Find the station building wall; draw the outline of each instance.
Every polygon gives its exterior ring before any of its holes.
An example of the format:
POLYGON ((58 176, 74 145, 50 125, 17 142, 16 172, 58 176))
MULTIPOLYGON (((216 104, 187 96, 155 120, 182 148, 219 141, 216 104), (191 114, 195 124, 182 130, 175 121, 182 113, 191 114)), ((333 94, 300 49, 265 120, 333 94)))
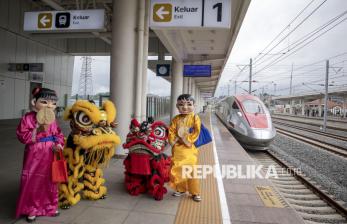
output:
POLYGON ((33 37, 29 34, 23 32, 23 23, 24 11, 36 11, 35 2, 22 0, 1 0, 0 3, 0 119, 10 119, 22 117, 23 110, 28 110, 31 96, 30 87, 36 82, 41 83, 42 87, 54 89, 57 93, 59 98, 58 106, 64 106, 64 97, 66 94, 71 95, 71 91, 74 60, 74 56, 67 53, 67 43, 66 39, 48 39, 44 37, 33 37), (35 72, 44 77, 41 82, 32 80, 33 72, 18 72, 8 71, 8 63, 43 63, 43 72, 35 72))

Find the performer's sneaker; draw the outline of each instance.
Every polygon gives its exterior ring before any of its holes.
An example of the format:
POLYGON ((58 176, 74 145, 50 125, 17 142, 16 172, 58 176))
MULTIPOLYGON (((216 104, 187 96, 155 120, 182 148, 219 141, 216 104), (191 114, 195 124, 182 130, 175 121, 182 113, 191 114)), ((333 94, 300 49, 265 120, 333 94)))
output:
POLYGON ((70 206, 68 205, 63 205, 61 206, 60 207, 60 208, 65 210, 70 208, 70 206))
POLYGON ((177 191, 172 194, 172 195, 176 197, 179 197, 185 194, 185 192, 181 192, 177 191))
POLYGON ((106 199, 107 197, 107 195, 103 195, 100 199, 106 199))
POLYGON ((193 195, 192 198, 194 201, 199 202, 202 200, 201 196, 199 195, 193 195))
POLYGON ((26 219, 27 222, 30 223, 34 222, 36 220, 36 216, 27 216, 26 219))
POLYGON ((60 215, 60 212, 57 210, 53 216, 56 217, 60 215))

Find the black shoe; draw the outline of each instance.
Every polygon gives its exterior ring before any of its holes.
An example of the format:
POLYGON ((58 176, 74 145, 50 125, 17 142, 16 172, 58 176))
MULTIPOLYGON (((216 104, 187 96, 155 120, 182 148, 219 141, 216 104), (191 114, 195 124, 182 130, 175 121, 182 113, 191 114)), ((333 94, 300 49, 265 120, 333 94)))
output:
POLYGON ((60 215, 60 212, 57 210, 53 216, 54 217, 56 217, 60 215))
POLYGON ((65 210, 70 208, 70 206, 68 205, 63 205, 61 206, 60 207, 60 208, 65 210))
POLYGON ((107 195, 103 195, 100 199, 106 199, 107 197, 107 195))
POLYGON ((36 216, 27 216, 26 219, 27 222, 30 223, 34 222, 36 220, 36 216))

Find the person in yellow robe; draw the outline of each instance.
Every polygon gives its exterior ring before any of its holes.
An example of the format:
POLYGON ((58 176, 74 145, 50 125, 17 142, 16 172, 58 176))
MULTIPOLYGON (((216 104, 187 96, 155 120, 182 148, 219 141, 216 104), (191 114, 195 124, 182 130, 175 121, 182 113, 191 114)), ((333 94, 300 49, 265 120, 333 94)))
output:
POLYGON ((189 94, 183 94, 178 97, 176 106, 179 112, 179 114, 172 119, 169 129, 169 142, 172 147, 172 161, 170 173, 170 186, 177 192, 174 192, 173 196, 180 196, 184 194, 188 191, 192 196, 193 201, 201 202, 199 178, 194 178, 194 166, 198 164, 198 150, 194 144, 198 138, 200 133, 201 123, 199 116, 194 114, 195 104, 194 98, 189 94), (184 172, 183 169, 187 169, 184 172))

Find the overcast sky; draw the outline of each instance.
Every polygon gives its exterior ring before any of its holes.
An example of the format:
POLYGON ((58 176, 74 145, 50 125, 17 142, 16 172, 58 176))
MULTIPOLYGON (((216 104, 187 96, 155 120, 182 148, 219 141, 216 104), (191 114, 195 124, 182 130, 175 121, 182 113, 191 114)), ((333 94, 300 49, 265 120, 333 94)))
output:
MULTIPOLYGON (((93 86, 94 94, 101 92, 109 92, 110 75, 110 56, 99 56, 97 57, 93 57, 92 66, 93 82, 93 86)), ((150 93, 162 96, 170 96, 170 88, 171 84, 167 81, 161 78, 157 77, 152 71, 148 70, 148 79, 147 83, 148 93, 150 93)), ((75 57, 73 80, 72 95, 76 94, 78 91, 78 82, 81 71, 82 65, 82 57, 75 57)))
MULTIPOLYGON (((253 70, 255 82, 252 89, 259 93, 264 88, 265 92, 274 93, 276 84, 276 94, 284 95, 289 94, 290 75, 293 63, 293 93, 309 91, 321 91, 325 73, 325 59, 330 59, 330 83, 342 88, 342 84, 347 84, 346 62, 347 58, 347 0, 252 0, 236 41, 218 86, 217 95, 227 94, 230 82, 230 93, 234 94, 234 80, 238 81, 237 93, 243 93, 244 89, 248 89, 248 83, 242 81, 248 80, 249 68, 243 65, 249 64, 249 58, 253 59, 254 65, 253 70), (335 18, 335 21, 311 37, 307 36, 315 30, 335 18), (267 48, 263 50, 282 30, 282 34, 267 48), (290 23, 306 6, 308 6, 297 19, 290 23), (305 36, 309 38, 301 43, 297 40, 304 40, 305 36), (281 39, 283 41, 271 50, 281 39), (338 54, 344 54, 338 57, 330 58, 338 54), (271 63, 278 58, 283 60, 271 63), (341 18, 336 18, 339 14, 341 18)), ((93 57, 92 70, 94 78, 94 93, 109 91, 109 57, 93 57)), ((170 95, 170 83, 161 78, 155 77, 155 74, 149 71, 148 81, 149 93, 165 96, 170 95)), ((79 76, 81 69, 81 57, 76 57, 75 62, 73 88, 73 93, 77 93, 79 76)))
MULTIPOLYGON (((293 80, 294 94, 303 91, 310 91, 314 89, 322 89, 318 84, 324 83, 325 71, 325 64, 324 60, 341 53, 347 53, 347 22, 346 20, 319 37, 295 53, 283 60, 263 71, 262 68, 278 57, 283 58, 290 54, 342 20, 347 18, 347 14, 344 14, 341 18, 296 47, 296 41, 313 31, 341 13, 346 13, 347 8, 347 0, 314 0, 252 0, 235 44, 219 84, 218 94, 227 94, 227 82, 232 79, 231 92, 234 93, 234 80, 241 81, 248 80, 249 71, 247 66, 240 74, 240 69, 242 69, 244 64, 249 64, 249 59, 252 58, 255 65, 253 68, 254 79, 260 83, 254 85, 254 89, 260 89, 264 86, 266 92, 273 93, 276 84, 276 94, 284 95, 289 93, 290 74, 293 62, 294 65, 293 74, 293 80), (273 42, 270 47, 263 51, 264 49, 283 29, 283 34, 273 42), (292 23, 289 23, 310 3, 312 4, 292 23), (284 40, 280 44, 271 51, 267 53, 272 47, 278 43, 282 39, 284 40), (322 3, 323 3, 310 17, 309 14, 322 3), (302 67, 319 61, 323 60, 322 62, 310 66, 302 67), (284 37, 291 32, 292 32, 288 37, 284 37)), ((331 59, 330 63, 337 67, 330 69, 331 81, 347 83, 346 70, 346 64, 347 54, 331 59), (339 67, 344 67, 336 75, 334 70, 338 71, 339 67)), ((239 83, 236 85, 248 90, 248 83, 239 83)), ((245 91, 237 87, 237 93, 242 93, 245 91)))

